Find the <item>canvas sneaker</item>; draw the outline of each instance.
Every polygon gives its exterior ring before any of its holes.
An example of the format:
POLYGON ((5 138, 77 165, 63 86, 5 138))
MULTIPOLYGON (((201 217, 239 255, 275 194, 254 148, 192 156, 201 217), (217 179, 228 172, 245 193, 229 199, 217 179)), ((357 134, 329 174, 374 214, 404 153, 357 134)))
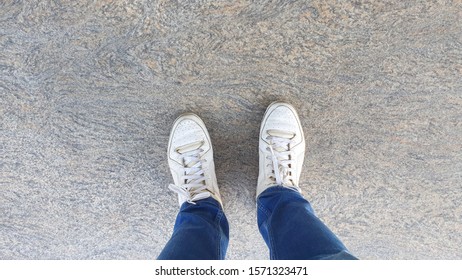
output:
POLYGON ((193 204, 202 199, 212 197, 222 204, 217 182, 213 157, 213 151, 210 137, 203 121, 195 114, 188 113, 182 115, 176 119, 170 134, 168 149, 168 162, 173 178, 174 184, 169 185, 169 189, 177 193, 180 206, 185 202, 193 204))
POLYGON ((259 145, 259 172, 256 195, 257 197, 266 189, 273 186, 283 186, 301 192, 299 185, 299 180, 304 159, 305 147, 305 140, 299 117, 294 107, 289 104, 281 102, 273 102, 267 109, 262 122, 260 130, 259 145))

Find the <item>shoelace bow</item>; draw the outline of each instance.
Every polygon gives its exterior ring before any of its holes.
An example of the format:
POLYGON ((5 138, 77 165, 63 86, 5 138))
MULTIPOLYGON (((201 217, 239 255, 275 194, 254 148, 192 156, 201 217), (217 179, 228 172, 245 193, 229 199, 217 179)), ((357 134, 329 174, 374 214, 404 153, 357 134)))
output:
POLYGON ((269 136, 266 138, 269 142, 269 145, 267 149, 270 153, 266 158, 272 162, 266 166, 272 169, 272 172, 269 174, 274 174, 274 177, 271 176, 270 179, 278 185, 294 189, 300 191, 299 187, 295 185, 294 181, 293 172, 293 165, 296 163, 293 159, 293 153, 290 149, 292 143, 296 133, 278 130, 268 130, 267 132, 269 136))
POLYGON ((185 183, 179 186, 172 184, 169 185, 169 189, 177 193, 181 196, 185 198, 188 203, 195 204, 196 201, 210 197, 211 195, 205 184, 204 170, 202 168, 202 163, 206 161, 200 159, 200 155, 204 150, 201 148, 204 142, 200 141, 177 148, 176 150, 181 156, 184 167, 184 174, 180 179, 185 183))

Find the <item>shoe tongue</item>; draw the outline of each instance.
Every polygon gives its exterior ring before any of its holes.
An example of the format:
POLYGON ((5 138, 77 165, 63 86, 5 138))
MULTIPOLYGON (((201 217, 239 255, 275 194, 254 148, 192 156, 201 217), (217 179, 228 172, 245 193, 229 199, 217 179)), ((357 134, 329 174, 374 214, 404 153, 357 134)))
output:
POLYGON ((288 131, 281 130, 275 129, 269 129, 271 130, 267 130, 267 133, 272 136, 289 139, 291 139, 295 137, 295 133, 288 131))
POLYGON ((202 141, 199 141, 191 143, 181 146, 176 149, 177 152, 181 154, 198 149, 199 148, 204 144, 204 141, 200 140, 202 141))

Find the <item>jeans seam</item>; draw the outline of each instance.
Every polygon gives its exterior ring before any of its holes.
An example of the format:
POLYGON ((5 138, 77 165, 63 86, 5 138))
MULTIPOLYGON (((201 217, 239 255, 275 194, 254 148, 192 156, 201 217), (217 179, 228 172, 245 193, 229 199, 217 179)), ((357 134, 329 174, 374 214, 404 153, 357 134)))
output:
POLYGON ((218 241, 217 248, 217 259, 221 259, 221 232, 220 223, 224 213, 221 209, 219 209, 215 220, 215 224, 217 231, 217 243, 218 241))
POLYGON ((272 236, 273 236, 272 229, 270 225, 268 225, 269 238, 270 240, 272 251, 272 256, 274 257, 270 259, 276 260, 278 259, 277 256, 277 249, 276 251, 277 246, 275 246, 275 244, 274 240, 272 236))
POLYGON ((264 203, 261 202, 257 203, 257 205, 258 209, 262 210, 267 217, 267 219, 270 215, 269 211, 267 209, 263 204, 264 203))
MULTIPOLYGON (((272 231, 272 227, 271 229, 270 223, 267 222, 268 228, 268 235, 270 243, 272 250, 270 250, 270 260, 271 259, 277 259, 276 246, 275 247, 272 231), (271 257, 272 255, 274 257, 272 258, 271 257)), ((266 216, 268 221, 271 215, 271 214, 267 208, 262 202, 258 203, 257 204, 258 208, 263 211, 263 212, 266 216)))

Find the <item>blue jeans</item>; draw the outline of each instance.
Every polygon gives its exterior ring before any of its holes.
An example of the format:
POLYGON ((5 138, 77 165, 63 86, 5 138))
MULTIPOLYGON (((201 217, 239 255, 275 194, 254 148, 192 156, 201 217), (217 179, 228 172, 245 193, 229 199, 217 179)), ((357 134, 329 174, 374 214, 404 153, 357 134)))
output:
MULTIPOLYGON (((318 219, 309 203, 299 192, 283 187, 271 187, 260 194, 257 200, 257 206, 258 210, 257 217, 259 229, 269 249, 271 259, 356 259, 346 248, 336 236, 323 222, 318 219)), ((196 202, 196 206, 185 202, 182 206, 176 220, 172 236, 157 259, 224 259, 229 241, 229 228, 227 220, 219 203, 210 197, 196 202)))

